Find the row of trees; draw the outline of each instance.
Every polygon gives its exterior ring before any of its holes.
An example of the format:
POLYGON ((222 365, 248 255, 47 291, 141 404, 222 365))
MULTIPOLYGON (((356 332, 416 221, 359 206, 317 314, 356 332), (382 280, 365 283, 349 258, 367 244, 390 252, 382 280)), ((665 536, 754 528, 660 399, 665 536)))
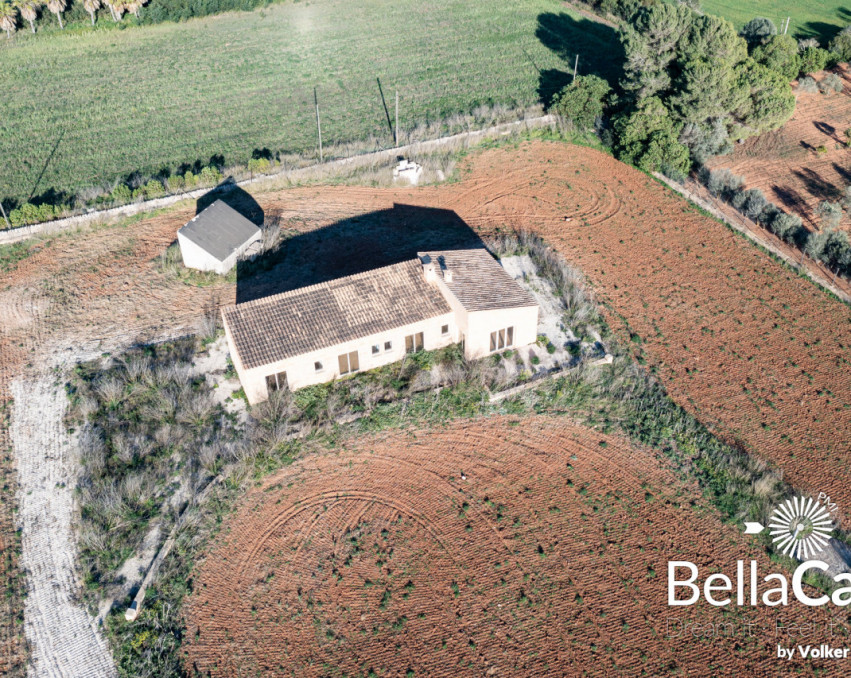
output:
MULTIPOLYGON (((8 39, 17 30, 19 23, 19 17, 28 22, 32 32, 36 32, 35 24, 38 18, 41 8, 46 6, 49 11, 56 15, 60 28, 64 28, 62 16, 68 7, 68 0, 0 0, 0 29, 5 30, 8 39)), ((148 0, 82 0, 83 7, 90 16, 92 25, 95 25, 96 12, 103 6, 108 8, 114 22, 119 22, 126 12, 137 17, 140 9, 146 4, 148 0)))

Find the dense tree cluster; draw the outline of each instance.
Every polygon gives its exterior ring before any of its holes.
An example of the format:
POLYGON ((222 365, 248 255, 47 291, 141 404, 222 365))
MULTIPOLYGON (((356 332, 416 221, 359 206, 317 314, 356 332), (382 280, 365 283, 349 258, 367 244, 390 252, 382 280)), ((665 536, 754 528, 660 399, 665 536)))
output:
POLYGON ((792 115, 795 102, 786 74, 797 64, 798 54, 794 44, 780 39, 770 22, 752 22, 742 30, 758 54, 752 57, 748 52, 748 40, 737 34, 731 23, 719 17, 697 14, 684 5, 657 4, 640 10, 621 33, 626 55, 622 88, 629 105, 614 122, 617 137, 615 149, 621 157, 646 169, 670 169, 676 172, 687 172, 692 158, 699 162, 714 152, 729 148, 729 140, 743 139, 780 126, 792 115), (644 147, 635 142, 642 134, 646 140, 644 147))

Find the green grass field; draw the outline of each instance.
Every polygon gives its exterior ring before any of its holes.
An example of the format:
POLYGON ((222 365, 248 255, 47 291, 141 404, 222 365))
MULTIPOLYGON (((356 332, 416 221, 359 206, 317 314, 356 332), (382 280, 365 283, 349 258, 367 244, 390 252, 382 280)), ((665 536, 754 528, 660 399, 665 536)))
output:
POLYGON ((798 38, 817 38, 825 45, 841 28, 851 24, 851 4, 846 0, 752 0, 702 0, 702 6, 705 12, 722 16, 730 20, 739 28, 756 16, 769 17, 778 27, 790 16, 789 33, 798 38))
POLYGON ((322 0, 278 5, 250 13, 232 13, 175 24, 32 36, 23 31, 0 47, 0 197, 20 200, 52 190, 69 192, 111 181, 135 171, 146 174, 223 154, 226 164, 244 164, 254 149, 310 153, 317 147, 312 88, 318 86, 324 145, 381 136, 390 144, 391 139, 376 80, 380 78, 392 119, 394 90, 398 88, 402 129, 489 104, 528 105, 540 100, 539 88, 548 89, 571 69, 575 52, 580 52, 580 72, 595 72, 616 79, 621 61, 615 31, 574 14, 555 0, 435 0, 426 4, 417 0, 322 0))

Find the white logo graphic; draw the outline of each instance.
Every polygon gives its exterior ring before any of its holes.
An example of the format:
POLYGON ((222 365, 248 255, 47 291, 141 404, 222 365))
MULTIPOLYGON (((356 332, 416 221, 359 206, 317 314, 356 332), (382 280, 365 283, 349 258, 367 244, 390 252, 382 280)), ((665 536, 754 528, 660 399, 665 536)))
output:
POLYGON ((800 559, 808 559, 827 545, 832 527, 832 523, 829 511, 816 500, 795 497, 779 505, 772 514, 769 523, 770 533, 774 542, 784 555, 789 555, 800 559))

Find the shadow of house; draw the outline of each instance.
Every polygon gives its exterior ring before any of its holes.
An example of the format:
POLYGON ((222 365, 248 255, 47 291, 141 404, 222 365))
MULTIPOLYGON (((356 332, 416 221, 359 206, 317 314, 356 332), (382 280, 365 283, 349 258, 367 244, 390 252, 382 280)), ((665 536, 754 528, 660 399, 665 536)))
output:
POLYGON ((273 250, 251 261, 242 261, 237 264, 237 280, 236 301, 240 303, 312 285, 413 259, 419 251, 481 247, 483 243, 476 233, 452 210, 395 204, 392 208, 377 211, 342 220, 319 229, 299 234, 284 240, 273 250))
POLYGON ((265 214, 263 210, 252 195, 237 185, 233 177, 229 177, 198 199, 196 205, 196 214, 199 214, 217 200, 222 201, 253 223, 259 226, 263 226, 265 214))
POLYGON ((614 28, 585 18, 577 19, 564 12, 545 12, 538 15, 538 25, 536 29, 536 37, 565 63, 566 70, 548 69, 539 72, 538 94, 543 104, 549 106, 555 93, 572 80, 572 73, 575 57, 579 55, 578 75, 594 74, 604 79, 615 89, 623 74, 624 49, 614 28))

